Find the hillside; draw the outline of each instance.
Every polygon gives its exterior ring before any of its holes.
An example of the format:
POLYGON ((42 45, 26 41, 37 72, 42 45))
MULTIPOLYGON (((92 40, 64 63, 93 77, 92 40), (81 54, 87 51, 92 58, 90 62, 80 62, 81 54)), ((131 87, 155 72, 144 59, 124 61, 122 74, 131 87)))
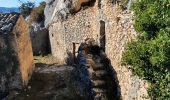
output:
POLYGON ((19 12, 19 8, 15 7, 10 8, 4 7, 0 7, 0 12, 6 13, 13 12, 19 12))

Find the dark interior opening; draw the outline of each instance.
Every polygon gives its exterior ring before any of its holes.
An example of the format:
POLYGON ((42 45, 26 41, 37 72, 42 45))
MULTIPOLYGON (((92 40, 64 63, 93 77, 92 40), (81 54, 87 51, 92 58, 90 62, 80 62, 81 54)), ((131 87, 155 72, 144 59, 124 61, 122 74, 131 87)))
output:
POLYGON ((100 46, 105 52, 105 47, 106 41, 105 37, 106 39, 105 34, 105 22, 104 21, 100 21, 100 46))
POLYGON ((100 10, 101 8, 101 0, 99 0, 98 2, 98 6, 100 10))
POLYGON ((76 54, 76 45, 77 44, 73 43, 73 60, 75 64, 76 54))
POLYGON ((91 1, 84 3, 82 3, 82 6, 86 6, 93 7, 95 4, 96 0, 91 0, 91 1))

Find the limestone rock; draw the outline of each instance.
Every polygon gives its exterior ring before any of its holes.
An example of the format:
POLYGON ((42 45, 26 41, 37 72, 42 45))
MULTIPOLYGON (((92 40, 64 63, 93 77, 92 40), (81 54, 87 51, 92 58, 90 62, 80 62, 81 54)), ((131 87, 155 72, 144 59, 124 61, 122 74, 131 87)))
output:
POLYGON ((45 24, 46 28, 50 23, 53 23, 53 21, 58 21, 65 20, 69 14, 79 11, 81 9, 81 5, 84 3, 86 3, 91 1, 93 0, 47 0, 47 4, 45 9, 45 13, 44 11, 46 17, 45 24))

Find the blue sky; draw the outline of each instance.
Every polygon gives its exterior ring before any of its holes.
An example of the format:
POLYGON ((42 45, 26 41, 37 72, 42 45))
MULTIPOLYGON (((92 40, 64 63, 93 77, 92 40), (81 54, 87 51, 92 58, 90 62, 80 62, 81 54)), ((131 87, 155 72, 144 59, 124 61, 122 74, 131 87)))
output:
MULTIPOLYGON (((20 5, 18 1, 19 0, 0 0, 0 7, 18 7, 20 5)), ((35 2, 36 6, 37 5, 41 2, 45 0, 20 0, 23 1, 30 1, 35 2)))

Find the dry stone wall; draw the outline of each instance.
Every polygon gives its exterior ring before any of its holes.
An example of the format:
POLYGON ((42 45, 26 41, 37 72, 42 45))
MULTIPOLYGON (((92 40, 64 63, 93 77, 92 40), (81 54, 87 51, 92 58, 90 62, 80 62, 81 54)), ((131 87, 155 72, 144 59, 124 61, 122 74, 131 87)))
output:
POLYGON ((31 75, 34 68, 33 56, 32 52, 31 43, 29 36, 28 30, 28 26, 24 19, 21 15, 17 14, 13 13, 15 14, 4 14, 0 15, 0 25, 1 23, 0 32, 0 99, 2 99, 11 91, 17 89, 21 89, 23 85, 27 85, 29 79, 31 75))
POLYGON ((18 66, 20 70, 23 83, 23 85, 27 85, 28 82, 34 69, 34 61, 32 48, 31 44, 31 40, 30 38, 28 25, 22 16, 19 16, 19 19, 18 19, 16 24, 14 28, 13 27, 13 32, 11 33, 15 34, 16 47, 17 51, 16 50, 17 54, 17 57, 19 61, 19 66, 18 66))
POLYGON ((0 62, 1 60, 0 65, 0 95, 1 93, 0 99, 2 99, 1 97, 3 94, 4 93, 16 88, 21 89, 22 84, 21 79, 19 68, 17 68, 17 67, 19 63, 17 57, 17 55, 15 45, 16 43, 14 39, 13 40, 14 36, 15 35, 8 36, 10 35, 5 35, 1 33, 0 36, 0 62))
MULTIPOLYGON (((47 6, 45 12, 50 11, 55 11, 52 14, 54 18, 51 20, 46 19, 46 26, 48 26, 52 52, 53 56, 55 56, 62 62, 64 62, 68 52, 73 53, 76 47, 75 47, 74 43, 79 43, 83 42, 86 38, 94 38, 96 42, 98 40, 98 44, 104 48, 106 53, 111 60, 113 68, 114 68, 117 73, 118 80, 119 82, 121 95, 123 100, 145 100, 147 96, 147 83, 136 76, 133 76, 131 71, 126 67, 121 65, 122 52, 124 51, 124 47, 126 46, 127 42, 132 40, 133 38, 134 40, 137 35, 137 34, 134 29, 133 24, 133 13, 129 11, 122 11, 122 10, 117 2, 113 0, 93 0, 88 3, 89 4, 83 5, 81 6, 81 10, 75 13, 70 12, 65 14, 68 16, 64 19, 60 19, 57 15, 58 12, 53 9, 50 10, 50 5, 47 6)), ((50 15, 46 13, 46 18, 50 15)), ((55 3, 58 0, 54 0, 55 3)), ((54 8, 54 4, 52 4, 53 6, 54 8)))

